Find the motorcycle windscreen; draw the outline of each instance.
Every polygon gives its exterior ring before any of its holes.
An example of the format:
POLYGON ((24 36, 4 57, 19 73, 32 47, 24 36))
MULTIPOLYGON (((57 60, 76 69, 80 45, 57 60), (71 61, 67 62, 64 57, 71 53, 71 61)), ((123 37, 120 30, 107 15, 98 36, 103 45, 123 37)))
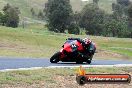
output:
POLYGON ((77 40, 67 40, 64 45, 64 50, 66 50, 68 52, 73 52, 77 50, 78 46, 76 44, 77 40))

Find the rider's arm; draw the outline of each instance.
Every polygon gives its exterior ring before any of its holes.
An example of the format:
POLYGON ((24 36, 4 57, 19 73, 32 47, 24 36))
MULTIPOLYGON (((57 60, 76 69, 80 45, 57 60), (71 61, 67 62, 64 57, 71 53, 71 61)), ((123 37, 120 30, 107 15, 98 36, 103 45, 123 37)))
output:
POLYGON ((75 40, 79 41, 79 42, 84 44, 83 40, 79 38, 68 38, 68 40, 75 40))
POLYGON ((68 38, 68 40, 80 40, 80 38, 68 38))

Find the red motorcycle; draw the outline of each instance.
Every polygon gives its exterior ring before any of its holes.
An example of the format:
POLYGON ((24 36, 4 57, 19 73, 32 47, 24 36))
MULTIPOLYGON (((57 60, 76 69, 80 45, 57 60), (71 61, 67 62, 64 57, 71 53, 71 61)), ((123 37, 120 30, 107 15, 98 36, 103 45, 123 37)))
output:
POLYGON ((95 45, 91 40, 87 38, 83 39, 77 38, 68 38, 67 40, 62 47, 63 47, 60 51, 56 53, 50 58, 50 62, 52 63, 56 63, 60 61, 65 62, 75 62, 79 64, 83 64, 81 63, 86 62, 89 64, 91 63, 93 56, 96 50, 96 46, 95 45))

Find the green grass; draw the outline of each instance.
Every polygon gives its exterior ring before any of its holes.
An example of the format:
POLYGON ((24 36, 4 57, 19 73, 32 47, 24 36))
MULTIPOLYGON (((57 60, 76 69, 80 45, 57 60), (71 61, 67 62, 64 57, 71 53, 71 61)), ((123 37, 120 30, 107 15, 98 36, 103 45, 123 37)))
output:
POLYGON ((52 82, 56 83, 55 82, 53 79, 54 76, 61 75, 61 76, 72 74, 74 73, 74 69, 73 71, 69 69, 43 69, 39 70, 35 70, 21 71, 4 72, 0 72, 0 85, 5 84, 11 84, 24 83, 31 84, 38 81, 46 81, 46 83, 50 83, 52 82))
MULTIPOLYGON (((78 73, 78 68, 71 69, 65 68, 66 69, 62 69, 58 68, 60 69, 44 69, 34 70, 20 71, 16 71, 4 72, 0 72, 0 85, 6 84, 11 85, 16 85, 18 84, 23 85, 21 84, 32 85, 34 83, 36 83, 42 81, 46 83, 47 84, 57 83, 56 82, 55 77, 59 76, 63 77, 74 76, 78 73)), ((90 73, 95 74, 110 73, 112 73, 110 74, 128 73, 132 72, 132 69, 130 68, 85 68, 87 74, 92 74, 90 73)), ((71 80, 75 81, 75 79, 71 79, 71 77, 68 79, 71 80)))
POLYGON ((54 50, 59 50, 59 47, 64 43, 61 43, 65 41, 62 41, 66 39, 66 37, 62 38, 60 36, 54 35, 50 32, 46 30, 42 30, 26 29, 17 28, 17 29, 2 27, 0 27, 0 40, 2 41, 0 41, 2 45, 1 44, 1 48, 3 45, 4 49, 3 47, 0 51, 1 54, 0 55, 3 55, 10 56, 12 54, 14 56, 32 56, 32 55, 36 57, 41 57, 41 55, 46 57, 50 54, 54 52, 56 51, 54 50))
POLYGON ((4 5, 6 5, 8 3, 14 6, 19 7, 19 8, 21 12, 22 16, 31 17, 31 15, 30 11, 32 7, 36 7, 34 8, 36 11, 37 12, 42 9, 43 9, 43 3, 44 3, 48 0, 36 0, 38 1, 34 0, 0 0, 1 4, 0 2, 0 9, 2 9, 4 5))
MULTIPOLYGON (((51 57, 55 52, 60 50, 61 48, 61 47, 67 38, 72 37, 84 38, 88 36, 84 35, 78 35, 62 34, 51 32, 50 32, 46 29, 44 25, 34 24, 35 25, 30 25, 26 28, 25 29, 19 28, 9 28, 0 26, 0 56, 11 56, 28 57, 51 57)), ((92 40, 93 41, 96 43, 97 47, 97 51, 99 50, 103 50, 115 53, 120 54, 124 56, 129 57, 131 60, 132 54, 132 39, 126 38, 115 38, 105 37, 93 36, 89 36, 92 40)))
POLYGON ((119 49, 113 48, 109 48, 109 50, 116 52, 114 53, 119 53, 123 54, 127 56, 132 56, 132 50, 124 49, 119 49))
POLYGON ((123 38, 125 39, 121 38, 123 39, 117 38, 113 39, 115 38, 109 38, 109 39, 101 43, 100 45, 102 49, 109 50, 114 52, 119 53, 123 55, 130 56, 131 58, 132 54, 132 39, 129 39, 125 38, 127 39, 123 38))

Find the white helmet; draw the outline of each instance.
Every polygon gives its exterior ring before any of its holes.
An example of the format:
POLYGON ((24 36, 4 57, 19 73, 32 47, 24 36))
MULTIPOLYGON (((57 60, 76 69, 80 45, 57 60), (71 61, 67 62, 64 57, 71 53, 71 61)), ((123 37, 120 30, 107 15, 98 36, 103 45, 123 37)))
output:
POLYGON ((84 44, 90 44, 92 41, 88 38, 86 38, 82 40, 86 43, 84 44))

